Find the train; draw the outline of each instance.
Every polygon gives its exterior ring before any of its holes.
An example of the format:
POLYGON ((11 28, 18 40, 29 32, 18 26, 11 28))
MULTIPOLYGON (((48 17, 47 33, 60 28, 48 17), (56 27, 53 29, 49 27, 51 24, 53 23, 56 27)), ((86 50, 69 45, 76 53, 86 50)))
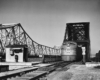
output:
POLYGON ((66 23, 66 27, 64 39, 62 45, 62 60, 67 61, 82 61, 83 60, 83 56, 87 62, 88 61, 90 60, 90 43, 89 28, 89 24, 91 23, 87 22, 77 22, 75 23, 66 23))
POLYGON ((68 41, 62 45, 62 60, 65 61, 75 61, 76 59, 76 55, 77 43, 76 42, 68 41))

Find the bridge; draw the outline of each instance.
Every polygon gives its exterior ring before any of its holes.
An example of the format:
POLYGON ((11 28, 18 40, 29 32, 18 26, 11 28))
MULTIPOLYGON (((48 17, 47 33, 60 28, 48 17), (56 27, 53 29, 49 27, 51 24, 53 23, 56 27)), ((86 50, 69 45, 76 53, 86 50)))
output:
POLYGON ((41 55, 61 55, 61 49, 57 49, 43 45, 38 43, 31 38, 24 29, 20 23, 16 23, 18 24, 0 24, 0 55, 3 56, 5 55, 6 51, 6 46, 15 45, 26 45, 28 49, 28 56, 41 55))
MULTIPOLYGON (((68 60, 72 61, 76 60, 77 57, 77 60, 81 60, 83 56, 82 55, 82 51, 83 53, 82 49, 86 49, 87 50, 83 52, 86 52, 85 57, 85 58, 88 62, 90 55, 90 45, 89 28, 89 22, 80 22, 78 23, 67 23, 66 26, 65 34, 62 46, 60 49, 58 49, 46 46, 38 43, 31 38, 24 29, 21 25, 20 23, 14 24, 0 24, 0 55, 1 57, 6 55, 7 58, 9 55, 8 56, 5 54, 10 54, 10 57, 11 55, 12 57, 14 52, 15 54, 20 52, 23 51, 24 55, 25 58, 30 58, 31 62, 34 57, 34 56, 38 56, 41 57, 46 58, 47 62, 50 60, 53 61, 61 60, 61 56, 63 60, 70 59, 68 60), (18 47, 21 47, 19 50, 18 47), (68 52, 68 48, 70 48, 69 50, 68 52), (12 51, 12 53, 10 52, 8 51, 12 51), (11 49, 6 49, 9 48, 11 49), (17 53, 16 51, 17 48, 17 53), (13 47, 13 51, 12 49, 13 47), (69 45, 71 46, 68 46, 69 45), (24 49, 21 49, 22 48, 24 49), (24 51, 25 50, 27 51, 24 51), (27 56, 29 57, 26 57, 27 56)), ((13 56, 13 57, 17 59, 18 55, 19 54, 13 56)), ((30 61, 28 59, 26 60, 23 61, 30 61)), ((23 55, 19 55, 19 57, 21 56, 23 55)), ((23 58, 22 56, 20 59, 23 58)), ((20 60, 22 61, 24 60, 20 60)), ((9 60, 8 61, 9 63, 9 60)))

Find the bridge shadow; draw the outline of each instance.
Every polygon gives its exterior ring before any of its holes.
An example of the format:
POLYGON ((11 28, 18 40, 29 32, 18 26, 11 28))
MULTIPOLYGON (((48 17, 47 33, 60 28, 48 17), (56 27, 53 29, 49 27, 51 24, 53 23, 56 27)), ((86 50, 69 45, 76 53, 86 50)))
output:
POLYGON ((76 52, 77 50, 76 57, 76 61, 82 61, 83 57, 82 52, 82 48, 81 47, 77 47, 77 48, 76 52))

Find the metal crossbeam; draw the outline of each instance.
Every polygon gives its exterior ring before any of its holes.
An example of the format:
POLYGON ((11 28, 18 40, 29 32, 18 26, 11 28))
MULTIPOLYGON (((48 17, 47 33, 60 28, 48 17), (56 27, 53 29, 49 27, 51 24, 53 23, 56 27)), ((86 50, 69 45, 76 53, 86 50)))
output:
POLYGON ((0 55, 4 55, 5 53, 5 47, 9 45, 27 45, 28 47, 28 52, 30 56, 35 55, 60 55, 61 53, 60 49, 56 49, 43 45, 42 45, 38 43, 33 40, 32 39, 26 32, 23 28, 20 23, 16 24, 12 24, 10 25, 8 24, 9 25, 1 24, 0 25, 0 55))

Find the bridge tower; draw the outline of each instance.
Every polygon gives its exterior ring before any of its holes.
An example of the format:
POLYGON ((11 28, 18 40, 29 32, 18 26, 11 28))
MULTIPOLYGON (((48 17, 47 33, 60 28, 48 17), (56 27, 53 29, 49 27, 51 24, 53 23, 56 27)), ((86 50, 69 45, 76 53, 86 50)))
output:
POLYGON ((91 23, 87 22, 80 22, 78 23, 67 23, 66 26, 65 34, 62 46, 65 44, 66 44, 66 42, 70 41, 78 43, 77 44, 76 58, 77 60, 81 60, 78 58, 82 58, 80 59, 84 58, 82 56, 82 49, 81 51, 79 50, 81 47, 81 50, 84 46, 86 50, 85 51, 86 55, 85 53, 85 60, 88 61, 89 61, 90 55, 90 42, 89 29, 89 24, 91 23))

